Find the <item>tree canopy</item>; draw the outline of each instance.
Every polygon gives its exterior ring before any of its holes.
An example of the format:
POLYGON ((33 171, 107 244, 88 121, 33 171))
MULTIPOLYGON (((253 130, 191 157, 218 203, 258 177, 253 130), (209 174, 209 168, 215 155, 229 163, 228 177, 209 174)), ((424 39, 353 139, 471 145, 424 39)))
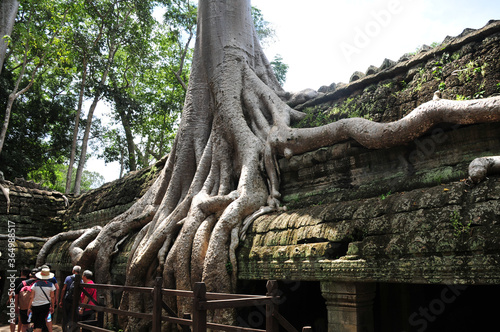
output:
MULTIPOLYGON (((149 166, 170 152, 177 130, 189 80, 197 20, 197 5, 187 0, 165 1, 71 0, 38 1, 27 0, 19 2, 12 1, 12 8, 18 9, 12 33, 5 37, 5 69, 0 73, 1 95, 0 105, 4 111, 3 140, 0 132, 0 167, 7 178, 21 177, 28 178, 35 173, 40 181, 52 185, 62 169, 68 170, 65 192, 77 192, 86 161, 91 157, 103 158, 107 162, 119 161, 121 168, 120 177, 127 171, 149 166), (98 104, 105 104, 111 113, 93 115, 98 104), (42 174, 46 174, 47 179, 41 179, 42 174)), ((259 37, 263 40, 273 39, 274 31, 256 7, 251 11, 259 37)), ((286 67, 281 59, 275 59, 275 66, 281 81, 286 77, 286 67)))

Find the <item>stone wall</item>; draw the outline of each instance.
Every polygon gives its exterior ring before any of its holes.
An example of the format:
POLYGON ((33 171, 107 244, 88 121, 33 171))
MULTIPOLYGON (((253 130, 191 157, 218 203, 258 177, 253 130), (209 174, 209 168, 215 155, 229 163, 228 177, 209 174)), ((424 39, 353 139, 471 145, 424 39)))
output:
MULTIPOLYGON (((352 140, 280 161, 283 201, 288 211, 264 216, 256 220, 239 252, 239 278, 244 279, 266 279, 270 278, 300 280, 380 282, 498 284, 500 250, 498 221, 500 213, 500 177, 492 176, 475 187, 466 181, 468 164, 476 157, 500 154, 499 124, 482 124, 467 126, 441 124, 411 143, 389 149, 369 150, 352 140)), ((404 55, 399 62, 385 61, 383 70, 369 68, 369 75, 354 75, 350 84, 334 84, 321 88, 315 98, 294 107, 310 114, 299 126, 318 125, 353 115, 383 122, 398 120, 420 104, 432 99, 435 92, 440 91, 443 98, 452 99, 482 98, 498 94, 500 90, 500 22, 491 22, 478 32, 468 29, 460 36, 448 39, 434 49, 426 48, 414 56, 404 55)))
MULTIPOLYGON (((498 123, 458 127, 444 123, 410 144, 389 149, 368 150, 351 140, 279 162, 282 176, 281 187, 283 202, 289 209, 287 213, 266 215, 257 220, 239 251, 240 279, 256 279, 292 277, 313 280, 332 278, 331 269, 340 264, 348 269, 357 264, 367 273, 356 273, 357 278, 370 274, 370 280, 379 278, 366 264, 367 258, 383 267, 392 258, 414 257, 453 256, 454 249, 471 253, 481 252, 461 242, 466 232, 454 237, 454 227, 464 224, 463 228, 479 236, 464 242, 478 244, 495 216, 494 212, 482 210, 472 217, 471 212, 478 208, 470 202, 481 200, 473 195, 483 186, 494 185, 495 176, 477 187, 466 188, 467 164, 476 157, 499 154, 498 123), (428 229, 441 229, 439 234, 448 240, 449 248, 443 251, 442 240, 434 238, 428 229), (427 233, 408 233, 415 225, 409 221, 418 219, 427 233), (416 237, 428 244, 420 252, 410 245, 416 237), (445 196, 455 195, 461 190, 462 197, 454 200, 445 200, 445 196), (409 202, 409 197, 417 197, 414 202, 409 202), (319 262, 330 266, 317 267, 319 262)), ((424 48, 417 54, 403 56, 399 62, 385 61, 381 68, 369 68, 368 75, 355 75, 349 84, 334 84, 320 88, 317 97, 294 107, 310 114, 308 122, 333 121, 346 117, 349 112, 378 121, 391 121, 402 117, 418 105, 431 99, 435 91, 441 90, 443 98, 460 99, 486 97, 498 93, 500 80, 500 22, 491 22, 486 27, 477 31, 466 30, 462 36, 446 39, 445 43, 433 49, 424 48)), ((104 224, 129 207, 149 186, 163 166, 163 160, 151 169, 139 171, 84 195, 74 201, 62 219, 66 228, 75 229, 104 224)), ((62 244, 49 255, 49 260, 63 269, 71 269, 62 244)), ((404 269, 397 272, 380 270, 379 275, 390 281, 408 281, 404 269)), ((124 271, 130 239, 123 244, 123 251, 116 256, 116 271, 124 271)), ((496 201, 492 191, 482 206, 494 206, 496 201)), ((350 279, 353 273, 335 274, 337 279, 350 279)), ((411 272, 420 283, 427 278, 424 274, 417 275, 411 272)), ((482 278, 483 283, 495 283, 495 279, 482 278)))
MULTIPOLYGON (((18 264, 31 266, 35 263, 36 255, 46 239, 65 230, 87 228, 98 225, 104 225, 113 218, 123 212, 145 193, 163 167, 165 160, 161 160, 153 166, 148 168, 129 173, 122 178, 85 193, 77 197, 70 196, 66 197, 62 193, 49 191, 39 188, 32 183, 26 182, 17 185, 8 181, 3 185, 9 188, 10 194, 10 210, 7 214, 7 201, 4 195, 0 196, 0 229, 2 248, 7 248, 7 239, 9 220, 11 225, 15 225, 16 246, 23 249, 16 253, 18 264), (33 237, 38 237, 40 241, 34 241, 33 237), (30 248, 33 250, 23 250, 30 248)), ((0 268, 8 271, 6 257, 3 251, 0 260, 0 268)))
POLYGON ((17 240, 19 247, 24 249, 16 253, 16 267, 34 265, 33 254, 38 251, 45 238, 47 238, 63 230, 62 218, 67 208, 67 201, 61 193, 44 190, 36 187, 31 188, 24 183, 20 184, 16 184, 6 181, 2 185, 9 190, 10 207, 7 214, 7 198, 3 195, 0 196, 0 231, 1 236, 0 243, 2 250, 2 255, 0 258, 0 266, 2 270, 9 270, 7 262, 8 255, 6 250, 8 247, 6 234, 8 234, 17 238, 38 237, 41 241, 34 241, 32 238, 27 241, 17 240))
MULTIPOLYGON (((82 195, 75 200, 63 216, 64 225, 69 229, 78 229, 89 228, 95 226, 103 226, 110 221, 116 216, 124 212, 139 198, 143 195, 152 184, 162 169, 166 159, 162 159, 151 167, 132 172, 130 172, 122 178, 106 184, 99 188, 88 192, 82 195)), ((69 243, 64 242, 56 244, 47 257, 47 262, 51 262, 55 271, 64 275, 63 271, 71 272, 72 266, 71 260, 68 253, 69 243)))
MULTIPOLYGON (((23 267, 31 268, 35 265, 36 256, 47 238, 63 230, 62 217, 67 208, 67 202, 61 193, 44 190, 29 183, 16 181, 16 184, 5 180, 1 185, 9 190, 9 207, 5 195, 0 195, 0 253, 0 289, 2 290, 1 303, 6 303, 10 280, 7 278, 12 274, 18 276, 20 271, 23 267)), ((6 315, 2 315, 2 322, 6 322, 6 315)), ((2 306, 3 313, 7 306, 2 306)))
POLYGON ((163 167, 166 159, 164 158, 151 167, 128 173, 122 178, 106 184, 99 188, 86 193, 73 202, 63 218, 65 225, 70 229, 78 229, 89 228, 97 225, 102 226, 116 216, 127 210, 136 200, 142 196, 151 185, 163 167))
POLYGON ((466 180, 467 165, 474 157, 482 155, 484 146, 487 154, 500 154, 499 124, 487 124, 461 128, 447 133, 448 139, 434 148, 433 157, 414 165, 411 171, 399 158, 412 151, 413 145, 380 151, 368 151, 364 149, 345 149, 343 155, 335 154, 332 148, 313 152, 282 163, 283 177, 289 187, 284 190, 288 208, 286 212, 264 216, 255 221, 239 254, 239 274, 241 279, 267 279, 363 281, 422 283, 500 284, 500 228, 497 222, 500 218, 500 177, 493 176, 477 185, 471 185, 466 180), (467 144, 461 140, 465 137, 469 138, 467 144))

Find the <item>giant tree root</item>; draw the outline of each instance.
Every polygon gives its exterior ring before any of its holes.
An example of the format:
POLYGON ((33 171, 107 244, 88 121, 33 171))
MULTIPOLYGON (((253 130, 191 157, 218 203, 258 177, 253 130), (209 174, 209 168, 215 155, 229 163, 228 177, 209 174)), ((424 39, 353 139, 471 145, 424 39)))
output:
POLYGON ((402 119, 388 123, 380 123, 360 118, 347 118, 321 127, 298 129, 280 126, 274 128, 269 138, 270 145, 274 147, 275 152, 288 158, 295 154, 299 154, 352 138, 367 148, 376 149, 387 148, 408 143, 425 133, 434 126, 440 123, 469 124, 500 121, 500 97, 493 97, 477 100, 458 101, 441 99, 430 101, 421 105, 402 119))
POLYGON ((6 199, 6 206, 7 206, 6 210, 6 214, 9 214, 10 212, 10 202, 11 204, 10 197, 10 190, 8 187, 4 187, 1 183, 0 185, 0 190, 1 190, 3 194, 6 199))
POLYGON ((36 262, 36 266, 40 266, 45 263, 46 257, 54 245, 59 242, 64 241, 72 241, 77 239, 81 236, 87 231, 85 228, 81 230, 74 230, 57 234, 49 239, 43 246, 39 253, 38 253, 36 262))
POLYGON ((469 178, 473 183, 477 183, 485 179, 488 174, 500 173, 500 156, 494 156, 490 157, 483 157, 477 158, 472 161, 469 166, 469 178))

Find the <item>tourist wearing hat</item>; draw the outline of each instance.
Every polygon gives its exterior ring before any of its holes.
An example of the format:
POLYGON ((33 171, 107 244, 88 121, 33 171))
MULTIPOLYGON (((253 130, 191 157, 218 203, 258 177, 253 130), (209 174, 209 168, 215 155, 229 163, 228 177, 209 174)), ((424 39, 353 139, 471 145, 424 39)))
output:
POLYGON ((46 318, 49 313, 53 313, 55 306, 55 295, 54 293, 56 289, 53 283, 49 281, 54 275, 48 267, 43 267, 40 272, 36 273, 36 278, 38 279, 33 285, 31 289, 31 296, 28 314, 28 316, 31 311, 32 315, 31 321, 34 323, 34 332, 41 332, 43 327, 46 325, 46 318))
MULTIPOLYGON (((48 315, 46 322, 46 325, 42 328, 42 332, 51 332, 53 331, 52 324, 52 315, 48 315)), ((57 301, 59 294, 59 286, 56 278, 55 276, 47 281, 51 282, 56 288, 55 293, 56 302, 57 301)), ((47 263, 41 266, 41 268, 49 268, 50 271, 52 266, 47 263)), ((53 309, 55 310, 57 306, 53 309)))

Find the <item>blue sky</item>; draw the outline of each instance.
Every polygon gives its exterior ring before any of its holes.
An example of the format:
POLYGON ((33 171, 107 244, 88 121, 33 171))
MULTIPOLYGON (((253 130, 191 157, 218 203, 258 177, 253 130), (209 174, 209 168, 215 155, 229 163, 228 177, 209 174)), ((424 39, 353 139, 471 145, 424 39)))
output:
POLYGON ((271 61, 275 54, 280 54, 285 62, 290 66, 285 87, 286 91, 296 91, 306 88, 317 89, 321 86, 339 82, 347 82, 354 71, 365 72, 370 65, 380 66, 385 57, 396 61, 405 53, 415 51, 418 46, 443 41, 447 35, 456 36, 466 28, 481 28, 491 19, 500 19, 500 1, 429 0, 315 0, 252 0, 252 5, 260 9, 267 21, 271 22, 276 31, 277 39, 264 49, 267 56, 271 61))

